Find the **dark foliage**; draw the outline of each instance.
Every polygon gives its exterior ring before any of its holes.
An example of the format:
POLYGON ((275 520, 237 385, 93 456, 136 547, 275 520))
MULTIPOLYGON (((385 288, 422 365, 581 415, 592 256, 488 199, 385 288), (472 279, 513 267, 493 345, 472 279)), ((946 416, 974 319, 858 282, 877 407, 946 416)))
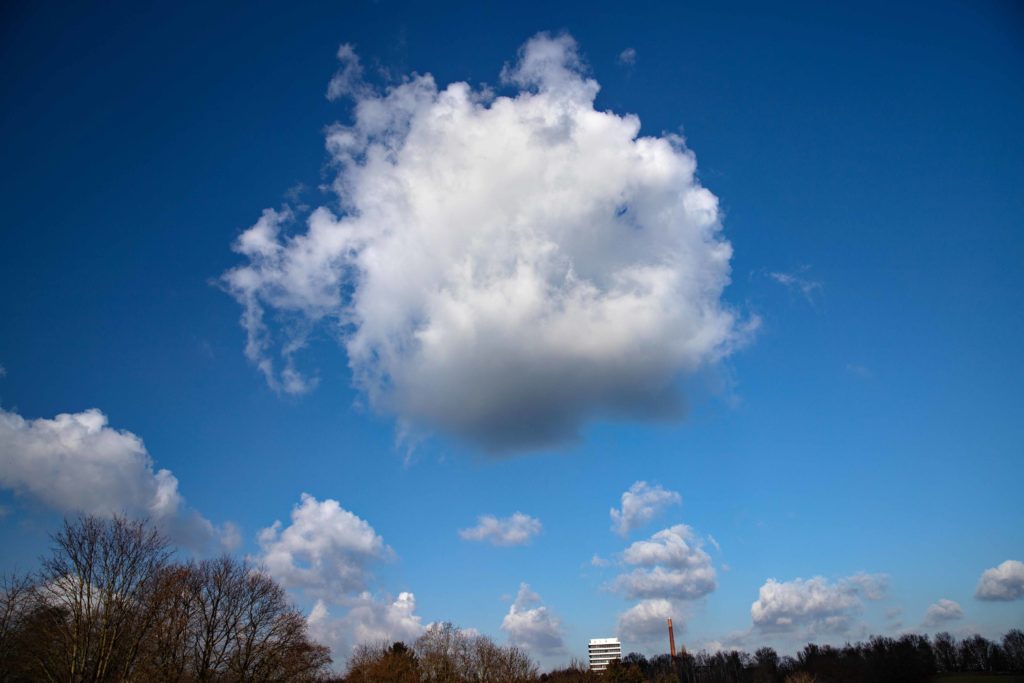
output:
POLYGON ((922 635, 906 635, 899 638, 873 637, 868 641, 836 647, 828 645, 807 644, 794 658, 780 656, 771 648, 761 648, 752 655, 739 651, 685 654, 672 658, 664 654, 650 659, 635 653, 628 654, 619 662, 613 663, 604 675, 595 674, 578 664, 542 675, 539 680, 554 683, 587 683, 599 681, 626 683, 909 683, 933 681, 938 672, 1024 673, 1024 632, 1016 629, 1007 633, 999 644, 975 635, 959 642, 948 633, 938 634, 933 641, 922 635))

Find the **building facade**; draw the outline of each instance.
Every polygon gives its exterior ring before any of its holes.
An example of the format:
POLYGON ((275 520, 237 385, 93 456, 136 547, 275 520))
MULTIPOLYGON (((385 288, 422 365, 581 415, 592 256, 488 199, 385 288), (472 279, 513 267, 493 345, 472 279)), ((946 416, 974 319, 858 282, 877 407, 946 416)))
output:
POLYGON ((621 660, 621 645, 618 638, 598 638, 596 639, 591 639, 588 646, 589 666, 592 671, 599 672, 604 671, 612 660, 621 660))

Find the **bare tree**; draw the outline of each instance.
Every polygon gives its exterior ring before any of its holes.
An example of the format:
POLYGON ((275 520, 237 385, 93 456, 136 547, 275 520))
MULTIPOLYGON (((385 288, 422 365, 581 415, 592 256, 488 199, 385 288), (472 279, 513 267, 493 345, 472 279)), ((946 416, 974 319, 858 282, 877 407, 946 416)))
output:
POLYGON ((169 681, 300 681, 317 679, 331 661, 327 649, 309 640, 306 621, 300 612, 290 604, 284 591, 271 577, 243 562, 224 556, 176 567, 166 574, 158 595, 160 618, 152 635, 153 651, 147 659, 152 667, 151 678, 169 681))
POLYGON ((975 635, 961 641, 959 650, 961 668, 966 671, 991 671, 993 662, 993 643, 980 635, 975 635))
POLYGON ((215 680, 227 671, 237 633, 244 615, 244 593, 249 567, 226 556, 213 560, 206 560, 189 566, 185 577, 185 589, 193 602, 192 621, 189 634, 191 663, 190 668, 196 680, 202 682, 215 680))
POLYGON ((32 598, 32 582, 29 576, 10 574, 0 577, 0 683, 14 680, 23 663, 19 659, 19 635, 23 632, 32 598))
POLYGON ((958 657, 958 646, 955 638, 949 632, 941 632, 935 636, 934 640, 933 649, 937 667, 940 672, 954 672, 960 669, 958 657))
POLYGON ((397 642, 390 645, 384 641, 379 643, 363 644, 356 647, 350 659, 345 679, 346 683, 419 683, 422 679, 417 655, 403 643, 397 642))
POLYGON ((138 664, 140 650, 157 619, 152 596, 159 576, 168 563, 171 552, 165 537, 142 521, 134 521, 118 516, 108 520, 83 515, 74 523, 65 519, 63 528, 53 537, 54 552, 44 560, 33 591, 35 626, 43 631, 53 647, 39 650, 34 658, 37 672, 47 679, 72 683, 128 680, 138 664))
POLYGON ((486 636, 469 634, 448 623, 432 625, 415 643, 423 680, 438 683, 516 683, 537 680, 538 667, 524 650, 512 646, 504 647, 496 644, 486 636))
POLYGON ((806 672, 796 672, 786 677, 785 683, 815 683, 816 680, 814 676, 806 672))
POLYGON ((55 683, 115 683, 131 681, 246 683, 277 683, 322 680, 330 660, 328 649, 309 640, 305 617, 288 601, 285 592, 270 576, 230 557, 172 565, 169 547, 161 535, 143 521, 81 517, 75 522, 66 521, 62 530, 54 536, 54 549, 30 584, 27 580, 6 581, 0 604, 0 681, 51 681, 55 683))
POLYGON ((1024 633, 1019 629, 1012 629, 1003 636, 1002 645, 1009 669, 1015 672, 1024 672, 1024 633))
POLYGON ((165 681, 169 683, 192 680, 191 651, 197 604, 189 585, 191 574, 191 565, 172 565, 164 570, 158 578, 157 588, 153 595, 158 617, 155 622, 150 636, 142 667, 142 679, 165 681))
POLYGON ((450 623, 445 623, 432 625, 416 640, 414 648, 419 660, 423 675, 423 680, 430 683, 462 683, 462 673, 468 669, 470 656, 469 641, 465 633, 450 623))
POLYGON ((554 670, 548 673, 541 675, 540 680, 555 683, 595 683, 601 679, 602 674, 592 671, 586 663, 574 657, 566 668, 554 670))
POLYGON ((523 649, 513 646, 504 647, 496 645, 489 637, 478 635, 468 639, 468 668, 465 679, 479 683, 515 683, 537 679, 538 667, 523 649))
POLYGON ((234 639, 235 645, 228 667, 232 678, 245 681, 302 681, 317 676, 330 660, 327 648, 313 643, 307 638, 307 624, 303 615, 290 604, 283 588, 261 571, 249 570, 242 588, 242 619, 234 639))

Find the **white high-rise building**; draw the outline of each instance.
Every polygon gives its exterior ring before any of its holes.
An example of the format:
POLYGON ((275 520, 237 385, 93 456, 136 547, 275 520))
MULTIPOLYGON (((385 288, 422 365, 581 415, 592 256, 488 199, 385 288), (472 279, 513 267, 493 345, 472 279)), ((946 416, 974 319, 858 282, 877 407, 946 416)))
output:
POLYGON ((588 652, 590 670, 597 672, 604 671, 612 660, 621 660, 621 645, 618 638, 598 638, 589 640, 588 652))

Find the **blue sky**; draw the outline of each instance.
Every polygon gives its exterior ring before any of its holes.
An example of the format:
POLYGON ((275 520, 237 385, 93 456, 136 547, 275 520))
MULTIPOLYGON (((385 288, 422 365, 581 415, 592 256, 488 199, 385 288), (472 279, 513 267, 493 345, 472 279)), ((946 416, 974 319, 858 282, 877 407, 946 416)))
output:
POLYGON ((621 633, 627 649, 665 649, 653 625, 669 611, 690 646, 837 641, 907 629, 1000 632, 1024 623, 1024 565, 1024 510, 1019 492, 1024 466, 1023 361, 1024 17, 1014 3, 860 4, 693 4, 442 7, 356 2, 166 8, 5 5, 0 80, 4 225, 0 234, 0 403, 5 419, 0 454, 0 570, 31 567, 62 515, 81 509, 147 511, 198 553, 215 552, 216 542, 270 564, 304 608, 329 612, 316 625, 342 655, 361 632, 409 637, 429 622, 445 620, 527 646, 546 664, 584 654, 586 638, 621 633), (527 263, 548 276, 545 244, 569 260, 574 274, 542 289, 539 314, 491 308, 485 293, 523 293, 508 264, 527 263), (601 154, 635 149, 635 139, 575 135, 596 120, 628 126, 632 113, 658 156, 600 167, 601 154), (459 536, 485 514, 504 520, 518 511, 540 522, 524 543, 501 545, 459 536), (343 250, 310 238, 308 254, 330 256, 325 266, 273 260, 310 229, 305 221, 316 206, 331 210, 323 229, 348 240, 343 250), (636 482, 647 482, 651 519, 617 535, 608 512, 636 482), (433 129, 441 91, 468 82, 465 123, 433 129), (635 304, 611 305, 637 263, 662 265, 635 304), (292 214, 245 254, 235 243, 269 209, 292 214), (437 89, 409 111, 384 96, 431 74, 437 89), (246 356, 245 296, 264 314, 266 345, 246 356), (349 166, 325 141, 340 130, 367 135, 349 166), (153 508, 161 468, 173 472, 182 501, 153 508), (374 140, 400 158, 381 175, 361 161, 374 140), (642 588, 627 577, 661 570, 680 579, 675 589, 642 588), (625 197, 592 223, 605 183, 625 197), (290 357, 300 380, 317 386, 294 392, 281 372, 290 357), (381 124, 356 103, 423 125, 381 124), (661 563, 639 557, 660 543, 681 553, 661 563), (457 188, 458 204, 428 202, 436 187, 457 188), (520 164, 555 179, 501 175, 520 164), (704 191, 718 199, 711 226, 704 222, 704 191), (925 614, 942 598, 959 603, 953 612, 925 614), (572 88, 601 84, 592 102, 572 88), (575 282, 594 283, 599 295, 587 299, 575 282), (466 340, 459 319, 484 331, 466 340), (224 279, 247 267, 245 287, 224 279), (256 365, 274 361, 270 382, 256 365), (501 101, 520 119, 497 116, 501 101), (404 182, 396 201, 386 181, 404 182), (339 566, 355 578, 337 585, 339 566))

